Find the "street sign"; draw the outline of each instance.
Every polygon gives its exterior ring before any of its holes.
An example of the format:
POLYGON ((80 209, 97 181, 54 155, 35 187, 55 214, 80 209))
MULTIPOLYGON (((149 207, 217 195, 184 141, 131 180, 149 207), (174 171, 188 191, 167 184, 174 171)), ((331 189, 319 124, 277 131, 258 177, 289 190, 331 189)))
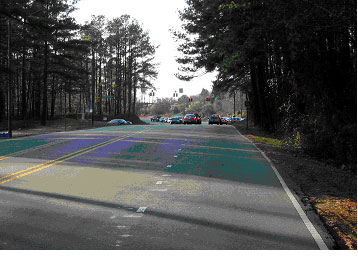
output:
POLYGON ((114 98, 114 96, 102 96, 102 98, 114 98))
POLYGON ((212 92, 211 97, 212 98, 216 97, 215 96, 212 92))
POLYGON ((183 93, 183 88, 179 88, 179 93, 183 93))

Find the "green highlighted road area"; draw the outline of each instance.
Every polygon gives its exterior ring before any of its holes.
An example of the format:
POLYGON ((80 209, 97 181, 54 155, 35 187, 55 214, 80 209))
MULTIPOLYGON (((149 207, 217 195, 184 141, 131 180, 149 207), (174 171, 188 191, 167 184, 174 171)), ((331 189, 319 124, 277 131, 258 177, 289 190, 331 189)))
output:
POLYGON ((50 143, 50 141, 43 139, 20 139, 16 140, 10 140, 4 141, 0 143, 0 157, 5 156, 9 154, 17 153, 17 152, 26 150, 31 149, 35 147, 44 145, 50 143))

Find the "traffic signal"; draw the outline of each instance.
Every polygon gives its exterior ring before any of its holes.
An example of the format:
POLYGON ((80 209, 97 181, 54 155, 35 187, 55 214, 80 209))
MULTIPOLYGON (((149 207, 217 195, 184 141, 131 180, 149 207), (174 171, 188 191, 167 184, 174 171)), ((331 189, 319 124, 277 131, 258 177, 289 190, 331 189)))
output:
POLYGON ((96 97, 96 103, 100 102, 100 97, 96 97))
POLYGON ((190 103, 191 102, 193 101, 192 96, 189 97, 189 98, 190 103))
POLYGON ((207 96, 206 99, 206 101, 210 101, 210 96, 207 96))

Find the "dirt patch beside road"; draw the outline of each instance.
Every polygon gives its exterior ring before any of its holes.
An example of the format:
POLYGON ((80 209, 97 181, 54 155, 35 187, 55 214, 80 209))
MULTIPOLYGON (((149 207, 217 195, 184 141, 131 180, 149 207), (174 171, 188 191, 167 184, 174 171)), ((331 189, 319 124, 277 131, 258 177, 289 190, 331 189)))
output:
POLYGON ((310 219, 314 218, 313 214, 317 214, 335 241, 334 249, 357 249, 357 176, 354 172, 336 167, 312 158, 302 153, 296 149, 285 148, 280 140, 256 127, 251 127, 246 131, 246 124, 242 123, 235 124, 236 128, 245 136, 254 142, 257 147, 261 149, 274 164, 291 190, 299 197, 306 213, 310 219))
MULTIPOLYGON (((30 120, 25 121, 21 120, 15 121, 13 123, 13 138, 28 136, 45 134, 55 132, 72 131, 74 130, 89 129, 93 128, 92 125, 91 120, 79 120, 73 119, 67 118, 69 119, 64 119, 48 120, 46 126, 41 126, 40 121, 30 120)), ((107 122, 101 121, 94 121, 94 128, 96 128, 105 126, 107 122)), ((2 129, 7 129, 3 125, 2 129)))
MULTIPOLYGON (((107 125, 108 120, 116 118, 123 118, 123 116, 119 116, 111 118, 107 117, 107 121, 98 121, 94 121, 94 125, 92 128, 92 121, 90 120, 73 119, 73 118, 49 120, 46 122, 46 126, 41 126, 40 121, 38 120, 13 120, 13 138, 28 136, 45 134, 55 132, 72 131, 77 130, 97 128, 103 127, 107 125)), ((134 116, 128 119, 134 123, 132 124, 145 124, 145 122, 141 121, 138 117, 134 116)), ((7 132, 7 123, 3 121, 0 125, 0 133, 7 132)), ((7 139, 5 138, 0 138, 0 140, 7 139)))

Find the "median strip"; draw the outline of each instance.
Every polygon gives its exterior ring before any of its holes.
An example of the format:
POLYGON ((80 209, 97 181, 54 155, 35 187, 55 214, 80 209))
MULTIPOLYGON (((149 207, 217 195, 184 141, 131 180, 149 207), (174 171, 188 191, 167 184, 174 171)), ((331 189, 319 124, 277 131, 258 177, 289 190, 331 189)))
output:
POLYGON ((91 146, 75 152, 68 154, 57 159, 48 161, 39 165, 32 167, 4 176, 0 178, 0 185, 14 180, 25 176, 50 167, 74 158, 105 146, 124 139, 142 132, 144 131, 139 131, 141 132, 136 132, 133 134, 124 136, 124 137, 117 138, 91 146), (6 180, 3 179, 8 179, 6 180))

